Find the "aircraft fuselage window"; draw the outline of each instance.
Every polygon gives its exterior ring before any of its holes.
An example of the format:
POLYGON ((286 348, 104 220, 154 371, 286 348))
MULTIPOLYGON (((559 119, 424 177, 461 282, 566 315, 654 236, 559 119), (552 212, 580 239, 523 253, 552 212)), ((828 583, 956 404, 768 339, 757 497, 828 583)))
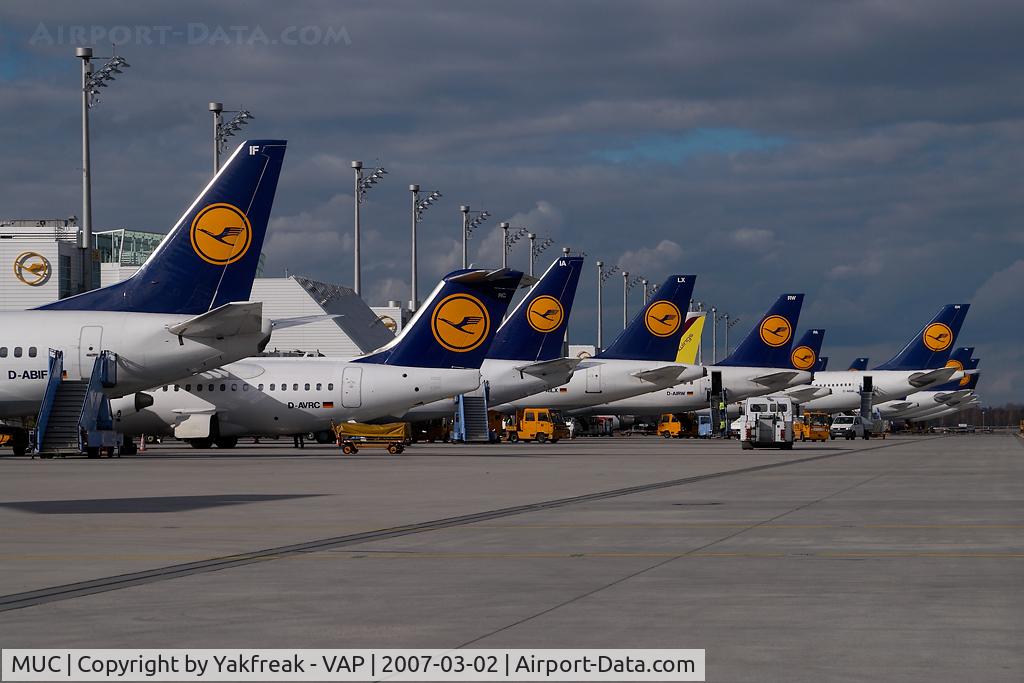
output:
POLYGON ((316 383, 316 390, 318 391, 322 390, 322 383, 316 383))
POLYGON ((307 382, 304 386, 304 390, 309 391, 310 389, 310 384, 308 383, 307 382))
POLYGON ((294 391, 298 391, 299 389, 299 385, 296 383, 293 384, 293 389, 294 391))
POLYGON ((334 386, 333 383, 329 383, 328 385, 328 389, 329 391, 333 391, 334 390, 334 386))
POLYGON ((14 348, 14 357, 18 358, 22 357, 23 349, 19 346, 14 348))
POLYGON ((29 347, 28 353, 29 357, 36 357, 37 355, 37 347, 31 346, 33 347, 29 347))
POLYGON ((196 391, 198 392, 202 392, 203 388, 203 385, 201 384, 197 384, 196 387, 196 391))

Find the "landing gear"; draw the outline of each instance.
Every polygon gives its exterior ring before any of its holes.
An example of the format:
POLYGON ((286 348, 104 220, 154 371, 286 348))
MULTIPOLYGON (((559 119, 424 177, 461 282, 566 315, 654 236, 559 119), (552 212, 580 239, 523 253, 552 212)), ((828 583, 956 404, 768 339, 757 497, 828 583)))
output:
POLYGON ((213 439, 208 437, 204 438, 195 438, 187 440, 192 448, 201 449, 208 449, 212 447, 213 443, 213 439))
POLYGON ((238 441, 238 437, 219 437, 214 440, 215 445, 219 448, 224 449, 230 449, 236 446, 238 441))
POLYGON ((12 445, 13 454, 20 457, 26 455, 29 445, 28 433, 23 430, 17 430, 12 434, 11 447, 12 445))

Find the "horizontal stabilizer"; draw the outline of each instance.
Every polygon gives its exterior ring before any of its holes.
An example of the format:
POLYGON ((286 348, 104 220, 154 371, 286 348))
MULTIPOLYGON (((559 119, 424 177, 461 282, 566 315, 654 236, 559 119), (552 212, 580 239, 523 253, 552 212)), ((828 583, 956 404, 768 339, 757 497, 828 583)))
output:
POLYGON ((520 373, 527 374, 542 379, 547 379, 559 377, 566 377, 566 382, 583 359, 577 358, 558 358, 547 361, 542 361, 515 368, 520 373))
POLYGON ((642 381, 649 382, 653 384, 665 384, 679 381, 680 376, 687 368, 687 366, 676 364, 636 372, 631 374, 642 381))
POLYGON ((935 395, 936 400, 943 403, 952 403, 961 401, 975 393, 969 389, 954 391, 935 395))
POLYGON ((750 381, 771 388, 782 387, 788 384, 798 375, 798 371, 777 371, 779 372, 769 373, 752 378, 750 381))
POLYGON ((337 319, 343 317, 345 314, 321 314, 319 315, 314 315, 276 319, 271 319, 271 326, 273 330, 283 329, 291 327, 300 326, 318 322, 337 319))
POLYGON ((168 331, 179 336, 198 339, 209 338, 220 338, 243 334, 252 334, 260 332, 262 328, 262 302, 237 302, 227 304, 179 323, 167 327, 168 331))
POLYGON ((831 395, 832 389, 825 387, 820 387, 809 385, 803 385, 786 390, 785 394, 798 403, 801 403, 831 395))
POLYGON ((921 388, 943 383, 953 379, 955 375, 962 377, 964 373, 953 367, 941 367, 933 370, 914 373, 908 379, 909 383, 914 387, 921 388))

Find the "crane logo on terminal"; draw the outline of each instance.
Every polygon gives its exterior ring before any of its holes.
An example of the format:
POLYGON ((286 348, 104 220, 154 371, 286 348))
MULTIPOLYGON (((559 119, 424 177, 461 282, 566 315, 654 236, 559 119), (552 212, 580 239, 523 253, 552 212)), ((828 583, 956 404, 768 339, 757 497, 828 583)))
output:
POLYGON ((944 351, 950 347, 953 342, 953 334, 949 326, 943 323, 936 322, 927 326, 922 336, 922 340, 925 346, 930 350, 934 352, 944 351))
POLYGON ((17 279, 27 285, 34 287, 44 285, 51 277, 51 264, 44 256, 36 252, 26 251, 17 256, 14 262, 14 273, 17 279))
POLYGON ((487 337, 491 323, 488 311, 480 300, 470 294, 459 293, 446 296, 434 309, 431 319, 431 331, 436 341, 447 350, 459 353, 471 351, 480 346, 487 337))
POLYGON ((666 300, 659 300, 652 303, 647 310, 644 317, 645 326, 652 335, 663 338, 671 336, 679 330, 682 321, 679 309, 674 303, 666 300))
POLYGON ((558 328, 563 320, 564 312, 562 305, 556 298, 548 295, 542 295, 531 301, 526 311, 527 321, 533 329, 541 333, 548 333, 558 328))
POLYGON ((792 327, 787 319, 779 315, 770 315, 763 320, 759 329, 760 337, 765 344, 775 348, 783 346, 790 340, 792 332, 792 327))
POLYGON ((191 245, 198 256, 210 264, 223 266, 236 262, 245 255, 252 241, 252 227, 245 213, 233 205, 225 203, 216 203, 206 206, 197 213, 192 223, 190 233, 191 245))
POLYGON ((807 346, 799 346, 791 353, 791 362, 794 368, 801 370, 809 370, 814 366, 817 359, 814 350, 807 346))

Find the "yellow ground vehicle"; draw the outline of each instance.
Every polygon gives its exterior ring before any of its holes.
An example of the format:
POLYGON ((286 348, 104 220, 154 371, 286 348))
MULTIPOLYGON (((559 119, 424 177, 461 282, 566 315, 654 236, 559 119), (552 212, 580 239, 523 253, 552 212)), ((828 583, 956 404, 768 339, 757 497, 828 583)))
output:
POLYGON ((803 441, 828 441, 830 434, 830 423, 828 413, 809 411, 794 420, 794 438, 803 441))
POLYGON ((389 454, 399 454, 403 452, 406 444, 411 439, 411 428, 409 423, 401 422, 378 425, 373 425, 358 423, 342 423, 333 426, 337 441, 344 454, 356 454, 362 448, 386 448, 389 454))
POLYGON ((697 435, 696 423, 689 415, 683 414, 673 414, 669 413, 661 415, 657 430, 657 434, 665 438, 674 438, 693 437, 697 435))
POLYGON ((517 410, 516 415, 506 417, 503 426, 503 432, 506 440, 512 443, 520 441, 535 441, 542 443, 549 441, 554 444, 563 438, 568 438, 569 432, 560 413, 546 408, 528 408, 517 410))

